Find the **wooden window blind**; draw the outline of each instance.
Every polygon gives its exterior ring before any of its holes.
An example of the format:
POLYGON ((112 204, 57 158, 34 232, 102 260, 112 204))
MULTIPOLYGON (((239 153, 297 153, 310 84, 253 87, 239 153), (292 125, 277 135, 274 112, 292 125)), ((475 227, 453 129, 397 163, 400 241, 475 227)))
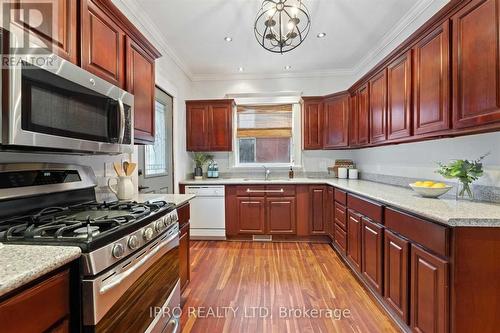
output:
POLYGON ((292 105, 288 104, 287 105, 253 106, 238 106, 237 111, 237 138, 292 138, 292 105))

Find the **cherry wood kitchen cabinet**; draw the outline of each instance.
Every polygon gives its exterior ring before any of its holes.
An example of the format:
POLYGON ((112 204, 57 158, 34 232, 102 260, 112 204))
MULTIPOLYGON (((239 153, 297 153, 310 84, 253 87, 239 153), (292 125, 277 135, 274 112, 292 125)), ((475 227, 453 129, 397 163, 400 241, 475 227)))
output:
POLYGON ((327 191, 327 228, 326 226, 328 236, 329 236, 331 241, 333 241, 335 236, 335 208, 334 191, 334 187, 330 186, 328 186, 327 191))
POLYGON ((358 145, 359 128, 359 124, 358 113, 359 112, 357 104, 358 104, 358 97, 355 93, 355 95, 350 96, 350 103, 348 119, 348 137, 349 147, 354 147, 358 145))
POLYGON ((409 324, 409 261, 410 243, 406 240, 400 237, 394 233, 386 229, 384 233, 384 297, 385 301, 398 316, 407 324, 409 324))
POLYGON ((154 143, 155 137, 155 62, 154 57, 141 47, 138 43, 134 42, 131 38, 127 37, 126 41, 127 67, 127 77, 126 84, 127 90, 134 95, 134 111, 135 143, 154 143))
POLYGON ((427 135, 441 132, 449 130, 451 125, 450 96, 450 21, 444 23, 417 42, 413 49, 414 56, 413 61, 414 74, 413 81, 413 129, 414 135, 427 135))
POLYGON ((341 95, 336 95, 329 98, 325 99, 324 104, 324 129, 323 127, 324 135, 323 148, 327 149, 344 147, 348 147, 349 115, 349 95, 345 94, 339 94, 341 95))
POLYGON ((387 140, 394 140, 409 137, 412 133, 412 126, 411 122, 412 116, 411 108, 412 80, 412 52, 411 50, 391 63, 388 67, 387 72, 387 140))
POLYGON ((370 136, 369 132, 370 124, 369 126, 370 110, 369 89, 369 85, 370 84, 366 83, 358 89, 357 94, 357 121, 358 125, 357 132, 357 145, 367 145, 370 141, 370 136))
POLYGON ((232 128, 233 100, 213 100, 209 101, 186 101, 187 125, 187 151, 232 151, 232 128))
POLYGON ((491 127, 499 128, 500 120, 500 51, 498 47, 500 43, 500 0, 472 0, 452 16, 453 46, 453 61, 452 65, 453 89, 453 128, 460 129, 491 127))
POLYGON ((292 235, 296 234, 296 199, 293 197, 266 197, 266 204, 268 227, 268 234, 288 234, 292 235))
POLYGON ((177 209, 178 214, 179 226, 180 230, 179 247, 179 262, 180 284, 181 290, 184 290, 187 286, 190 280, 190 203, 185 204, 177 209))
POLYGON ((413 331, 420 332, 435 332, 437 333, 448 332, 448 313, 449 309, 448 298, 448 262, 426 251, 415 245, 411 245, 411 313, 411 327, 413 331))
POLYGON ((362 231, 362 219, 361 215, 352 210, 348 210, 347 217, 347 258, 351 263, 355 269, 361 272, 362 256, 362 239, 361 235, 362 231))
POLYGON ((370 143, 377 143, 386 141, 387 137, 387 70, 385 69, 380 72, 370 79, 369 83, 370 99, 369 97, 370 105, 370 143))
POLYGON ((304 97, 303 116, 303 150, 316 150, 323 149, 323 131, 324 113, 323 109, 324 105, 323 102, 323 98, 313 97, 304 97))
POLYGON ((250 234, 254 235, 261 234, 265 234, 265 210, 266 202, 264 196, 260 197, 237 197, 238 233, 241 234, 250 234))
POLYGON ((70 312, 70 271, 66 270, 47 276, 43 281, 8 298, 0 302, 0 319, 2 332, 70 332, 69 324, 70 312))
POLYGON ((82 68, 122 88, 125 86, 125 34, 121 27, 117 24, 98 6, 91 0, 81 0, 81 32, 82 36, 81 49, 81 64, 82 68))
POLYGON ((33 9, 39 10, 44 18, 52 18, 52 21, 45 19, 42 23, 31 21, 26 21, 27 16, 32 19, 38 21, 34 16, 20 15, 22 11, 16 11, 12 20, 33 36, 30 41, 47 48, 59 56, 77 65, 79 60, 78 49, 79 43, 77 22, 78 6, 78 1, 72 0, 51 0, 37 4, 32 1, 21 1, 12 4, 17 8, 24 10, 33 9))
POLYGON ((383 228, 380 224, 375 223, 364 217, 363 216, 362 221, 361 239, 362 243, 361 260, 361 270, 363 277, 381 296, 383 291, 383 228))
POLYGON ((328 195, 326 186, 322 185, 318 186, 314 185, 309 187, 310 195, 310 222, 309 226, 311 235, 322 235, 326 234, 327 206, 328 195))

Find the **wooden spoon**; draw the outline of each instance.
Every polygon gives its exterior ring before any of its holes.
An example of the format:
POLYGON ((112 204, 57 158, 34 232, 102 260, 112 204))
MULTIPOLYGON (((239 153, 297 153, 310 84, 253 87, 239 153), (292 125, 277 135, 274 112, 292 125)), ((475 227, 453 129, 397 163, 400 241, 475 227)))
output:
POLYGON ((122 164, 119 162, 114 162, 113 165, 115 171, 118 176, 123 176, 124 174, 123 167, 122 169, 122 164))
POLYGON ((126 170, 126 174, 127 176, 131 176, 133 173, 135 169, 137 164, 135 163, 129 163, 126 170))
POLYGON ((127 172, 128 166, 129 168, 129 163, 128 161, 124 161, 123 164, 123 170, 126 175, 128 175, 127 172))

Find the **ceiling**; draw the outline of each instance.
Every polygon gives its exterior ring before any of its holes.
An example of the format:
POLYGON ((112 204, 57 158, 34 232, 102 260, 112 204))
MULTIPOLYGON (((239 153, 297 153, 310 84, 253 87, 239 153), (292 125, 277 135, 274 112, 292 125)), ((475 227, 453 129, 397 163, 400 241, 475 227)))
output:
POLYGON ((253 23, 262 1, 258 0, 121 0, 140 9, 141 22, 146 25, 168 45, 170 54, 192 78, 221 77, 225 75, 239 74, 239 66, 244 68, 243 74, 262 75, 279 75, 287 72, 316 74, 322 73, 350 74, 392 34, 415 18, 416 12, 434 1, 440 1, 445 4, 445 0, 302 0, 311 13, 311 32, 303 44, 296 49, 283 55, 270 53, 262 48, 256 41, 253 30, 253 23), (315 36, 322 31, 328 35, 324 38, 320 39, 315 36), (225 36, 233 37, 232 43, 224 41, 225 36), (284 70, 287 65, 292 67, 290 71, 284 70))

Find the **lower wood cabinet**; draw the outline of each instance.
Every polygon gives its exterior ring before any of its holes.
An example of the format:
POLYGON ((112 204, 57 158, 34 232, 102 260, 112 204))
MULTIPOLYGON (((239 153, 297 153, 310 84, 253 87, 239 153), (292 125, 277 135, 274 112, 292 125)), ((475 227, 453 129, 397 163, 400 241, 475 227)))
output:
POLYGON ((327 211, 327 233, 331 240, 333 240, 335 235, 335 210, 334 203, 335 205, 334 196, 334 188, 330 186, 329 186, 327 190, 327 203, 326 207, 327 211))
POLYGON ((310 225, 310 235, 322 235, 326 234, 326 222, 327 218, 326 209, 328 197, 327 190, 327 186, 321 185, 323 186, 310 186, 310 212, 311 216, 310 225))
POLYGON ((178 213, 179 223, 180 228, 179 249, 179 266, 180 282, 181 290, 184 290, 188 284, 190 280, 190 217, 190 206, 191 205, 187 204, 177 209, 178 213))
POLYGON ((362 222, 361 236, 362 240, 361 271, 363 276, 368 283, 381 295, 383 290, 383 227, 363 217, 362 222))
POLYGON ((437 333, 448 332, 448 313, 449 309, 448 290, 448 262, 426 251, 415 245, 411 245, 411 303, 411 329, 416 332, 428 332, 437 333))
POLYGON ((384 298, 386 302, 399 317, 407 324, 409 324, 409 256, 410 246, 409 242, 386 229, 384 233, 384 298))
POLYGON ((264 197, 237 197, 238 234, 265 234, 265 210, 266 202, 264 197))
POLYGON ((68 269, 52 276, 48 277, 43 281, 1 302, 0 303, 0 331, 6 333, 29 332, 69 332, 70 296, 70 274, 68 269))
POLYGON ((356 269, 361 273, 362 253, 362 237, 361 239, 362 225, 361 216, 352 210, 348 210, 347 227, 347 258, 356 269))
POLYGON ((285 197, 281 198, 277 197, 273 197, 269 198, 266 198, 267 218, 268 224, 268 234, 296 234, 296 199, 293 197, 285 197))

